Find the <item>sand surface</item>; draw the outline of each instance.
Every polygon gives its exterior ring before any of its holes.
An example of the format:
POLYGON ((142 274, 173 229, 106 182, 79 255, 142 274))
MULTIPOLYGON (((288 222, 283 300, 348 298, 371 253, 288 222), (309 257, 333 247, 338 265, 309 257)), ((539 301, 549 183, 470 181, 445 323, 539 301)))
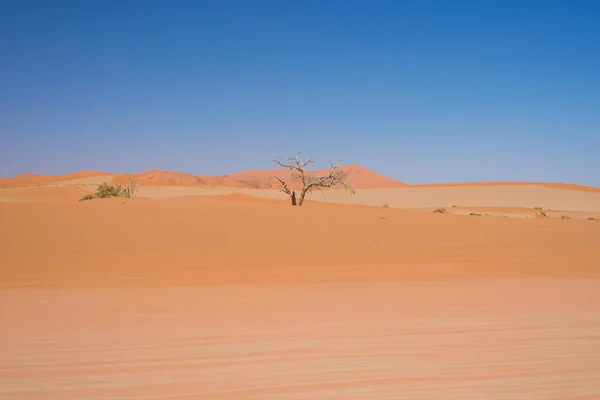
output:
POLYGON ((254 202, 198 197, 168 199, 108 199, 76 203, 0 203, 0 287, 78 287, 182 285, 243 283, 358 282, 382 282, 424 279, 521 276, 549 276, 594 275, 600 268, 600 253, 597 249, 600 236, 600 221, 545 219, 503 219, 422 213, 376 207, 363 207, 312 202, 301 208, 294 208, 282 201, 254 202))
POLYGON ((597 192, 538 186, 409 187, 360 190, 354 196, 333 192, 316 195, 301 208, 290 207, 285 197, 273 190, 179 186, 142 187, 136 199, 77 200, 108 178, 88 176, 36 186, 0 189, 0 399, 9 399, 323 399, 457 399, 585 400, 600 399, 600 241, 600 222, 583 218, 600 210, 597 192), (538 205, 581 216, 568 220, 461 216, 470 209, 526 216, 538 205), (450 214, 431 213, 432 206, 449 205, 450 214))
POLYGON ((423 400, 537 399, 585 400, 600 399, 600 292, 598 279, 533 279, 371 284, 253 285, 192 288, 1 291, 3 321, 11 321, 0 330, 0 398, 9 400, 120 399, 193 399, 222 400, 257 399, 400 399, 423 400))
POLYGON ((461 182, 454 183, 423 184, 415 185, 415 187, 454 187, 477 186, 481 187, 498 186, 540 186, 560 189, 575 190, 593 192, 600 192, 600 188, 582 185, 565 183, 545 182, 461 182))

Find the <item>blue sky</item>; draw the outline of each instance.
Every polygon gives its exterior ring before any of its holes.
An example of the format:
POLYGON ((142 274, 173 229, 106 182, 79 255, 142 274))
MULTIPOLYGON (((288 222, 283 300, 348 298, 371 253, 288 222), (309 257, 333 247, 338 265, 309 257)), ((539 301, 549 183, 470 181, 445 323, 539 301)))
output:
POLYGON ((385 175, 412 183, 506 180, 571 182, 600 187, 600 1, 425 1, 314 1, 52 0, 2 0, 0 4, 0 177, 26 172, 57 175, 84 169, 137 172, 155 168, 209 175, 274 167, 272 159, 302 150, 318 159, 317 167, 325 166, 331 158, 361 164, 385 175))

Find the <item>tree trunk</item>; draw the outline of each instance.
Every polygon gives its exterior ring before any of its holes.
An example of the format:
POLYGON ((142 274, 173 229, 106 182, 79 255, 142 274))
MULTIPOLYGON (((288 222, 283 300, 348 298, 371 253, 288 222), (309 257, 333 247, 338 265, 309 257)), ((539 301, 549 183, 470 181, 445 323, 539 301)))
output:
POLYGON ((301 206, 303 203, 305 198, 306 192, 305 190, 302 190, 298 204, 298 206, 301 206))
POLYGON ((292 191, 291 198, 292 206, 296 206, 297 205, 296 196, 296 192, 294 191, 292 191))

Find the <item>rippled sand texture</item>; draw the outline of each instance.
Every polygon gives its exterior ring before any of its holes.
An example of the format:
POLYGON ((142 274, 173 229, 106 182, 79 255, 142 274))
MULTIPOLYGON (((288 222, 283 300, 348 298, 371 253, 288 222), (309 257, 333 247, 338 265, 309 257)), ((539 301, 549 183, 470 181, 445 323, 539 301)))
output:
MULTIPOLYGON (((222 400, 593 400, 600 398, 600 221, 580 218, 501 218, 405 211, 391 207, 332 204, 311 201, 301 208, 289 206, 286 202, 239 193, 182 197, 162 196, 77 202, 83 187, 5 188, 0 203, 0 400, 168 400, 191 399, 222 400)), ((572 207, 587 208, 582 198, 577 198, 572 207)))
POLYGON ((3 325, 0 331, 0 399, 209 399, 213 400, 270 399, 461 399, 544 399, 579 400, 600 398, 600 280, 523 278, 448 282, 418 282, 372 284, 254 285, 169 289, 7 290, 0 292, 3 325))

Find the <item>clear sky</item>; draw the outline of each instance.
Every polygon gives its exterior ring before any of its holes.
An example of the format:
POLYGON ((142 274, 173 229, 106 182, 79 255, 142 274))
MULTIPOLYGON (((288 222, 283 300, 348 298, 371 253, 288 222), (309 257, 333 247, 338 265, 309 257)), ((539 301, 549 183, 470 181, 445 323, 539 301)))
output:
POLYGON ((345 163, 358 163, 387 176, 412 183, 505 180, 570 182, 600 186, 600 1, 500 1, 366 1, 303 1, 63 0, 0 0, 0 177, 21 173, 60 174, 86 169, 137 172, 154 168, 208 175, 274 167, 273 158, 294 153, 298 149, 317 158, 319 168, 330 160, 342 158, 345 163))

